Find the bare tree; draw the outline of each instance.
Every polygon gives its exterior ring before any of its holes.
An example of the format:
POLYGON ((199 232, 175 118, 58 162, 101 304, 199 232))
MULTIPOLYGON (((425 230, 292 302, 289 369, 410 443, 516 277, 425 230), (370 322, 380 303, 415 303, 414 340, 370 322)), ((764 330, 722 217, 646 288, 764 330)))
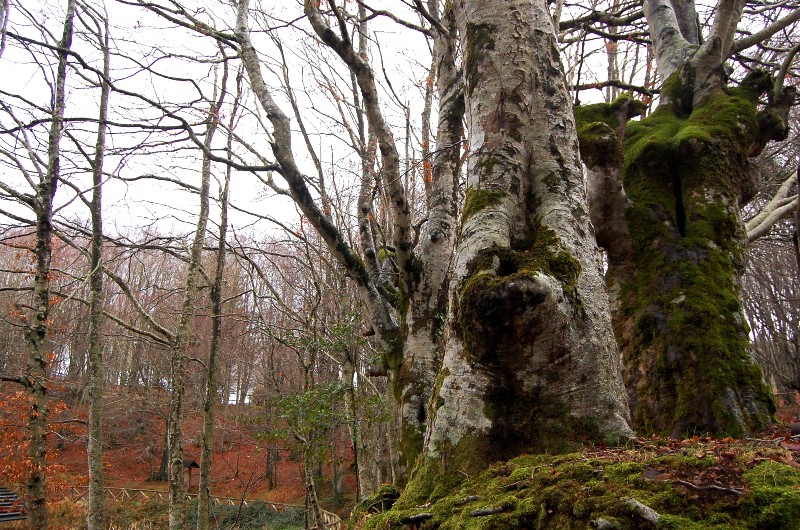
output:
MULTIPOLYGON (((68 68, 69 50, 72 44, 75 1, 71 0, 67 3, 62 32, 56 53, 57 64, 48 119, 50 123, 47 145, 47 153, 44 159, 38 155, 21 123, 17 121, 16 135, 27 148, 28 159, 39 182, 33 181, 23 165, 18 166, 35 190, 35 195, 28 195, 17 192, 9 186, 1 186, 4 192, 17 198, 31 210, 35 217, 34 275, 25 333, 28 350, 28 356, 24 376, 3 375, 1 380, 19 382, 30 396, 30 408, 27 425, 29 438, 29 460, 30 470, 27 480, 27 495, 30 508, 30 524, 32 528, 44 528, 48 527, 46 499, 46 461, 47 445, 46 441, 48 410, 48 349, 47 344, 51 302, 51 271, 53 224, 53 202, 60 178, 60 150, 64 124, 66 84, 68 68)), ((10 107, 4 103, 4 110, 14 117, 10 107)))

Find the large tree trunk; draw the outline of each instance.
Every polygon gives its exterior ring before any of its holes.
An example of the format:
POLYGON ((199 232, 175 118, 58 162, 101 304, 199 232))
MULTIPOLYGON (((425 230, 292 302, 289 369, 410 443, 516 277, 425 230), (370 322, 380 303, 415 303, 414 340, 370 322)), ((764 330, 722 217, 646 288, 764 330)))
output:
POLYGON ((748 328, 739 302, 739 277, 744 265, 746 236, 738 214, 747 179, 747 156, 761 140, 755 104, 764 78, 753 77, 734 90, 717 92, 694 104, 693 91, 680 70, 664 85, 663 104, 648 118, 628 125, 624 147, 623 176, 628 203, 625 214, 634 260, 617 260, 618 253, 610 252, 610 274, 619 284, 621 306, 614 321, 622 349, 634 425, 644 432, 659 432, 676 436, 706 432, 741 436, 767 425, 774 410, 774 401, 749 350, 748 328))
POLYGON ((745 2, 720 2, 709 34, 702 44, 692 22, 697 18, 692 2, 671 3, 666 0, 645 0, 644 7, 661 75, 665 78, 659 107, 649 118, 624 126, 628 116, 620 115, 621 102, 580 109, 582 154, 599 188, 611 178, 618 191, 616 199, 606 197, 597 220, 609 256, 608 279, 618 297, 615 326, 621 345, 634 426, 644 431, 656 431, 675 436, 700 432, 741 436, 767 424, 775 404, 749 351, 748 329, 739 302, 739 280, 744 258, 746 238, 738 213, 740 204, 749 200, 754 185, 748 181, 747 158, 760 152, 768 141, 785 137, 787 109, 794 100, 794 91, 776 89, 767 75, 752 74, 736 89, 724 89, 723 63, 733 50, 733 39, 745 2), (769 106, 760 113, 755 105, 760 95, 772 88, 769 106))
POLYGON ((632 436, 621 375, 621 366, 612 331, 607 296, 602 282, 600 260, 586 206, 574 122, 559 60, 552 20, 544 1, 457 0, 455 6, 464 58, 467 120, 470 140, 467 197, 462 215, 463 225, 452 281, 452 308, 439 392, 431 406, 435 414, 426 443, 427 464, 418 469, 413 481, 422 486, 431 473, 468 473, 524 452, 563 450, 572 443, 589 439, 615 440, 632 436))

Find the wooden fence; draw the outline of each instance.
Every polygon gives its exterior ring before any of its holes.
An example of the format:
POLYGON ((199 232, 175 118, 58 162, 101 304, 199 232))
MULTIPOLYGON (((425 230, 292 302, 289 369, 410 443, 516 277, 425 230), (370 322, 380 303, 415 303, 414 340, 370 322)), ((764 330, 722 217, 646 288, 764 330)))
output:
MULTIPOLYGON (((109 498, 118 502, 124 502, 139 499, 143 500, 156 499, 168 499, 168 491, 144 489, 108 487, 105 490, 109 498)), ((213 505, 247 506, 252 503, 259 502, 276 512, 283 511, 288 508, 305 509, 304 505, 282 503, 265 500, 236 498, 212 496, 211 501, 213 505)), ((75 502, 85 500, 88 496, 88 486, 72 486, 66 491, 61 494, 62 498, 75 502)), ((328 511, 322 510, 323 523, 326 530, 340 530, 344 527, 339 516, 328 511)), ((197 498, 197 493, 186 493, 187 499, 197 498)), ((22 495, 22 487, 10 488, 17 493, 22 495)))

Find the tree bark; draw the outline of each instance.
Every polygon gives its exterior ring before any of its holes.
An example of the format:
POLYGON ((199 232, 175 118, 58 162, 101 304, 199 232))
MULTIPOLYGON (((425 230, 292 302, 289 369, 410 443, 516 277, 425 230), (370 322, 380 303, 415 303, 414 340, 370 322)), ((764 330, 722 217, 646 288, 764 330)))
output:
POLYGON ((561 450, 586 439, 620 440, 631 436, 619 357, 613 335, 599 257, 585 201, 572 108, 561 69, 552 19, 544 1, 514 0, 500 3, 487 0, 457 0, 454 4, 464 56, 467 125, 470 141, 466 203, 461 216, 463 224, 451 286, 452 303, 443 368, 438 380, 440 386, 431 407, 435 414, 426 441, 426 460, 413 477, 418 486, 443 472, 450 476, 478 471, 491 462, 527 452, 561 450))
MULTIPOLYGON (((426 189, 428 220, 423 229, 415 257, 418 275, 412 279, 406 319, 404 323, 405 337, 402 358, 391 374, 396 399, 400 405, 401 427, 399 474, 405 477, 411 470, 422 447, 427 417, 427 407, 434 390, 436 375, 441 365, 444 330, 446 324, 448 301, 448 287, 458 223, 457 212, 457 182, 461 169, 461 140, 463 135, 464 98, 462 72, 456 67, 456 28, 452 4, 448 4, 440 20, 441 29, 435 33, 433 53, 439 105, 435 155, 431 164, 431 180, 426 189)), ((431 14, 438 20, 438 12, 431 14)))
MULTIPOLYGON (((88 372, 89 380, 88 389, 90 406, 88 428, 88 444, 87 451, 89 475, 89 502, 87 520, 87 526, 89 530, 105 529, 104 512, 105 503, 103 463, 103 433, 102 429, 104 382, 102 330, 102 315, 104 298, 103 285, 102 253, 103 249, 102 202, 103 167, 106 144, 106 127, 110 90, 109 84, 105 80, 101 80, 101 87, 99 121, 94 161, 92 165, 93 187, 93 195, 91 203, 91 216, 92 226, 90 266, 90 330, 88 360, 88 372)), ((109 78, 110 66, 109 26, 106 18, 103 31, 97 35, 104 58, 103 71, 105 78, 109 78)))
MULTIPOLYGON (((197 526, 198 530, 207 530, 209 526, 211 490, 210 490, 216 408, 218 403, 219 377, 218 356, 222 327, 222 291, 225 266, 228 219, 228 200, 231 168, 227 167, 220 199, 221 207, 219 232, 214 281, 211 287, 212 321, 211 340, 206 367, 206 373, 203 422, 198 490, 198 513, 197 526)), ((237 95, 227 128, 233 130, 237 115, 243 71, 240 71, 237 81, 237 95)), ((228 135, 227 147, 229 157, 232 150, 232 135, 228 135)), ((224 79, 222 91, 226 90, 224 79)))
MULTIPOLYGON (((749 350, 748 328, 742 313, 739 295, 739 278, 744 265, 746 236, 738 213, 748 163, 747 156, 760 133, 756 113, 757 88, 746 81, 735 92, 719 94, 686 112, 680 106, 665 104, 643 122, 628 125, 624 181, 630 202, 626 214, 636 260, 636 273, 621 284, 623 302, 615 321, 626 365, 626 378, 635 426, 646 432, 659 432, 676 436, 709 432, 740 437, 767 425, 775 408, 774 401, 749 350)), ((615 270, 619 263, 611 261, 610 270, 615 270)), ((687 94, 692 87, 682 87, 687 94)))
POLYGON ((218 102, 212 102, 206 128, 201 174, 200 207, 197 224, 190 252, 184 295, 179 324, 175 334, 171 350, 171 375, 170 411, 168 427, 169 465, 169 530, 183 529, 186 516, 186 485, 184 481, 182 434, 182 422, 184 415, 184 394, 185 356, 200 280, 200 263, 204 239, 208 221, 211 160, 208 155, 218 123, 218 102))
MULTIPOLYGON (((748 157, 759 152, 767 142, 786 133, 781 108, 756 109, 757 98, 773 85, 768 76, 754 72, 734 90, 724 87, 721 67, 732 46, 732 34, 741 12, 741 3, 721 1, 710 37, 698 48, 683 37, 678 29, 678 21, 663 1, 645 1, 645 11, 656 48, 659 71, 667 78, 662 87, 660 107, 643 121, 628 123, 617 165, 624 187, 625 203, 617 203, 612 214, 617 220, 624 211, 626 241, 609 248, 608 280, 621 299, 614 320, 625 364, 625 378, 635 428, 644 432, 658 432, 675 436, 698 433, 745 435, 769 423, 775 404, 749 351, 748 329, 739 302, 739 277, 743 268, 746 239, 738 209, 748 192, 748 157)), ((617 128, 622 122, 608 122, 612 105, 605 107, 606 119, 597 112, 583 112, 582 151, 587 164, 606 148, 600 129, 617 128)))
POLYGON ((34 252, 35 268, 32 301, 32 312, 25 334, 28 350, 27 367, 25 378, 31 406, 28 418, 29 444, 28 452, 30 469, 27 482, 27 500, 29 507, 29 524, 31 528, 44 529, 48 527, 46 500, 46 439, 48 412, 47 381, 48 352, 46 343, 50 316, 50 272, 52 253, 53 217, 53 202, 60 175, 60 141, 63 134, 68 53, 72 42, 75 1, 69 0, 62 35, 59 45, 55 92, 53 96, 52 120, 48 140, 47 169, 39 181, 33 203, 36 216, 36 239, 34 252))

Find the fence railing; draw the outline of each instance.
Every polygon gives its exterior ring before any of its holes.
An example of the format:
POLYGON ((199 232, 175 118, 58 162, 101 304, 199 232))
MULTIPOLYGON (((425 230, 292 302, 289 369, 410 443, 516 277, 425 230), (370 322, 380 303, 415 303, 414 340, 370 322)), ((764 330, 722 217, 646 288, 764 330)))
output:
MULTIPOLYGON (((105 487, 105 491, 112 500, 119 502, 130 501, 138 499, 146 500, 153 499, 168 499, 168 491, 150 489, 105 487)), ((288 508, 306 509, 303 505, 283 503, 259 499, 234 498, 230 497, 211 496, 211 501, 213 505, 247 506, 252 503, 259 502, 276 512, 284 511, 288 508)), ((76 502, 87 499, 89 490, 88 486, 73 486, 59 495, 64 499, 76 502)), ((325 530, 341 530, 342 526, 341 518, 334 513, 321 510, 325 530)), ((22 486, 8 488, 21 496, 22 486)), ((197 498, 197 493, 186 493, 186 499, 197 498)))

